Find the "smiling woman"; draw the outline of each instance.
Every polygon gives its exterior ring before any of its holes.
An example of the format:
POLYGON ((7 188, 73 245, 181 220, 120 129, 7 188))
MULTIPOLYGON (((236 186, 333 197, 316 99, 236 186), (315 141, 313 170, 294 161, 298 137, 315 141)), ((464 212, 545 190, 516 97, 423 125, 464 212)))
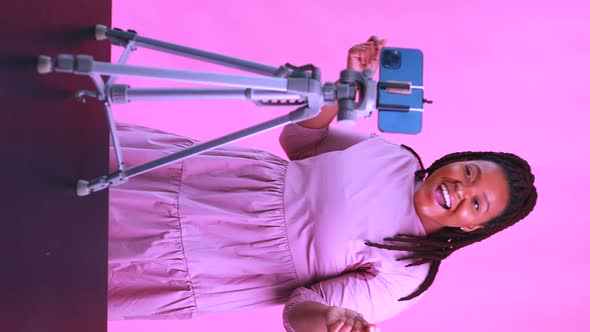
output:
MULTIPOLYGON (((167 319, 194 318, 209 314, 284 304, 283 317, 285 329, 291 331, 369 332, 377 329, 373 323, 385 320, 408 308, 432 283, 442 260, 458 249, 488 237, 525 217, 534 207, 537 195, 529 165, 513 154, 486 152, 457 153, 445 156, 426 169, 415 152, 380 135, 359 133, 329 126, 337 114, 338 105, 325 105, 318 117, 283 127, 279 141, 289 160, 255 149, 227 145, 144 174, 110 190, 109 249, 109 319, 167 319)), ((128 163, 139 164, 199 143, 192 139, 135 125, 119 124, 117 132, 128 163)), ((384 41, 372 36, 368 41, 352 47, 348 55, 348 67, 358 72, 375 66, 384 41)))
POLYGON ((533 182, 535 178, 528 163, 514 154, 501 152, 457 152, 445 156, 437 160, 428 168, 416 172, 417 177, 426 178, 414 195, 415 210, 428 236, 418 236, 411 234, 399 234, 385 239, 389 244, 367 243, 368 245, 391 250, 406 250, 411 253, 398 260, 410 260, 408 267, 430 263, 429 274, 415 292, 399 300, 408 300, 418 296, 428 289, 433 282, 441 262, 456 250, 485 239, 525 218, 533 209, 537 201, 537 192, 533 182))
POLYGON ((508 207, 510 190, 507 177, 501 166, 493 162, 481 160, 468 161, 451 163, 443 166, 432 173, 417 191, 414 197, 417 212, 428 234, 432 233, 446 227, 458 227, 464 231, 472 231, 484 227, 485 223, 500 215, 508 207))

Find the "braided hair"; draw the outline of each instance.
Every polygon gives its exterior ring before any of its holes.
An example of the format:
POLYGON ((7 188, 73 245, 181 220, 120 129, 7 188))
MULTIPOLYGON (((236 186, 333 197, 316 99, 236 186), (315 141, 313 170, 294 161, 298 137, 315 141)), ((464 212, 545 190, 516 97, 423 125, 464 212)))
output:
POLYGON ((417 178, 424 180, 427 174, 431 174, 441 167, 451 163, 472 160, 482 160, 494 162, 501 167, 508 180, 510 194, 508 206, 500 215, 485 223, 482 228, 467 233, 455 227, 445 227, 424 237, 408 234, 399 234, 384 239, 388 244, 373 243, 367 240, 366 245, 383 249, 407 251, 408 255, 398 258, 397 261, 408 261, 407 267, 425 264, 430 264, 429 273, 417 290, 398 300, 405 301, 417 297, 428 289, 432 284, 440 266, 441 261, 457 250, 469 245, 483 240, 498 232, 511 226, 527 216, 533 209, 537 200, 537 193, 534 183, 534 176, 531 171, 530 165, 523 159, 511 153, 497 152, 460 152, 448 154, 437 160, 429 167, 424 169, 421 159, 411 148, 404 146, 418 158, 422 169, 415 173, 417 178))

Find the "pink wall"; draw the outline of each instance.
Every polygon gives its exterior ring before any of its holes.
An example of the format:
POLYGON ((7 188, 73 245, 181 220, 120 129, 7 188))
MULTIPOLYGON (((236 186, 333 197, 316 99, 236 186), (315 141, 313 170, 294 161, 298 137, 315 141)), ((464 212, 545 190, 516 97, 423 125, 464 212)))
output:
MULTIPOLYGON (((536 209, 527 220, 491 239, 461 251, 446 260, 430 293, 414 307, 381 325, 383 331, 589 331, 590 277, 590 243, 587 239, 590 226, 586 200, 590 177, 587 173, 590 111, 587 105, 590 70, 590 2, 581 0, 444 1, 426 0, 404 1, 269 1, 120 0, 114 2, 113 26, 134 29, 147 36, 277 66, 287 62, 298 64, 314 63, 322 69, 324 81, 333 81, 344 67, 347 48, 375 34, 388 39, 390 46, 421 48, 424 52, 426 95, 436 103, 426 109, 423 133, 417 136, 387 135, 393 139, 414 147, 428 164, 442 154, 458 150, 475 149, 509 150, 529 159, 536 174, 540 198, 536 209)), ((245 102, 140 102, 116 107, 118 120, 136 122, 200 139, 209 139, 276 116, 286 111, 258 108, 245 102)), ((109 322, 109 332, 202 331, 282 331, 281 306, 263 310, 228 314, 191 321, 145 322, 109 322)), ((213 66, 141 50, 130 63, 209 70, 213 66)), ((284 156, 277 142, 278 129, 240 142, 284 156)), ((376 117, 362 121, 353 129, 369 132, 376 131, 376 117)), ((153 81, 125 80, 134 86, 165 86, 153 81)))

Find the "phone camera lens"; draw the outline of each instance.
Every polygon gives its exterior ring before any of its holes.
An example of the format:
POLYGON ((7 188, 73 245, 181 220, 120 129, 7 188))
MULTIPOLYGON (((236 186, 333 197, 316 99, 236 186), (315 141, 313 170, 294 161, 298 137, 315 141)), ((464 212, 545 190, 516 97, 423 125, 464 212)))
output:
POLYGON ((385 51, 383 54, 382 61, 383 65, 387 67, 391 64, 391 51, 385 51))
POLYGON ((382 59, 382 63, 385 68, 397 69, 401 67, 401 54, 397 51, 396 51, 387 50, 383 52, 382 59))

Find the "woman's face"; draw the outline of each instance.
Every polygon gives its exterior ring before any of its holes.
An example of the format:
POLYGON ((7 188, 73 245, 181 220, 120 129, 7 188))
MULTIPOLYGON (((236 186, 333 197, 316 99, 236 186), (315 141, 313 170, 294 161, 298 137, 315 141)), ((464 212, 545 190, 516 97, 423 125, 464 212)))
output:
POLYGON ((459 227, 466 231, 471 231, 481 228, 483 224, 502 213, 508 205, 509 199, 509 187, 507 179, 501 167, 494 162, 477 160, 450 163, 438 169, 428 176, 421 187, 415 192, 414 199, 416 211, 428 234, 446 227, 459 227))

